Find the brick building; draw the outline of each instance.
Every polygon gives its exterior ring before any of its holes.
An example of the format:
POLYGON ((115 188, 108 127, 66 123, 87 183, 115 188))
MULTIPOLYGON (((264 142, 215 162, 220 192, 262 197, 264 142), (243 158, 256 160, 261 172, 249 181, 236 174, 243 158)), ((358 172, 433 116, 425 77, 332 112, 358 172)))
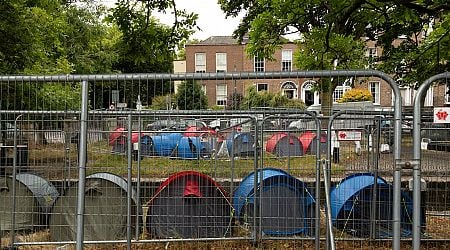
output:
MULTIPOLYGON (((245 41, 241 44, 230 36, 214 36, 195 44, 187 44, 185 48, 186 52, 186 73, 217 72, 268 72, 295 71, 294 58, 294 53, 297 47, 295 43, 287 43, 277 50, 273 56, 275 60, 271 61, 261 58, 248 56, 245 51, 245 41)), ((243 94, 249 86, 256 86, 258 91, 280 92, 290 98, 303 100, 307 106, 320 103, 318 92, 313 92, 313 84, 315 79, 269 79, 253 79, 225 80, 221 79, 202 81, 201 84, 208 98, 209 106, 225 106, 229 95, 235 92, 243 94)), ((366 88, 370 90, 373 96, 374 105, 381 107, 391 107, 393 103, 391 87, 385 82, 377 78, 368 78, 361 84, 354 84, 354 88, 366 88)), ((450 103, 450 99, 446 94, 446 85, 437 85, 428 91, 424 106, 443 106, 450 103)), ((351 88, 350 81, 356 79, 343 79, 333 94, 333 100, 339 99, 345 91, 351 88)), ((372 41, 367 41, 366 57, 379 57, 383 50, 372 41)), ((404 106, 409 106, 413 104, 414 89, 409 87, 401 88, 404 106)))

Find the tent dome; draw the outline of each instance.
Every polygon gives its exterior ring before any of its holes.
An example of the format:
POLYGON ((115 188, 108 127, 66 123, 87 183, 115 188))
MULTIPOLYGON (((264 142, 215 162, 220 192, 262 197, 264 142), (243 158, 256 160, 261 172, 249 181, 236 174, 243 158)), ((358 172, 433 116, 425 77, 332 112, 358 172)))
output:
MULTIPOLYGON (((369 237, 371 225, 375 225, 374 236, 378 238, 392 237, 392 229, 391 225, 392 221, 393 201, 393 186, 378 176, 375 186, 375 176, 370 173, 358 173, 349 176, 340 181, 332 190, 330 194, 331 198, 331 213, 334 226, 339 229, 360 237, 369 237), (371 222, 371 211, 375 208, 375 218, 371 222), (375 196, 377 201, 374 202, 375 196)), ((407 237, 412 235, 412 203, 411 199, 407 193, 402 192, 401 197, 402 201, 401 214, 401 233, 402 237, 407 237)))
MULTIPOLYGON (((108 173, 97 173, 86 177, 85 183, 84 240, 112 240, 125 239, 127 230, 127 211, 128 183, 122 177, 108 173)), ((65 190, 64 194, 55 203, 50 221, 50 232, 53 239, 59 241, 71 241, 76 239, 77 223, 76 225, 78 184, 74 183, 65 190)), ((131 196, 132 198, 131 210, 132 222, 131 224, 132 230, 135 230, 137 209, 141 215, 141 208, 137 208, 136 200, 136 195, 133 189, 131 196)))
POLYGON ((258 188, 256 195, 254 188, 254 182, 255 174, 251 173, 243 180, 233 195, 233 205, 236 211, 237 219, 242 220, 253 217, 255 208, 257 214, 261 213, 261 224, 263 232, 270 235, 290 235, 302 233, 309 234, 314 231, 312 228, 313 224, 314 206, 315 202, 313 198, 304 183, 282 170, 273 168, 266 168, 258 172, 263 177, 256 176, 258 188))
POLYGON ((268 140, 266 144, 266 151, 280 157, 295 156, 299 156, 303 155, 303 149, 302 145, 300 141, 296 136, 282 132, 273 135, 268 140))
MULTIPOLYGON (((21 173, 16 175, 15 190, 16 199, 15 214, 15 230, 30 230, 45 227, 48 225, 48 218, 52 207, 59 194, 56 188, 48 181, 37 175, 29 173, 21 173)), ((13 207, 12 201, 13 183, 12 177, 0 176, 0 237, 5 232, 11 230, 12 215, 13 207)))
POLYGON ((172 175, 161 184, 153 198, 149 201, 146 225, 150 234, 156 237, 169 238, 214 238, 227 236, 230 232, 231 222, 232 207, 223 188, 210 177, 204 174, 194 171, 183 171, 172 175))

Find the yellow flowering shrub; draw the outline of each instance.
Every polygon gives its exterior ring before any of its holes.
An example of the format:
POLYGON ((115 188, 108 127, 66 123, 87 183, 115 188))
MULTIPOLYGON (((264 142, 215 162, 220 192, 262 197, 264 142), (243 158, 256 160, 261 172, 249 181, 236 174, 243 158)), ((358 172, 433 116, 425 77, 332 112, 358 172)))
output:
POLYGON ((354 88, 345 92, 341 98, 336 101, 339 103, 351 102, 368 101, 372 101, 372 96, 371 92, 367 89, 354 88))

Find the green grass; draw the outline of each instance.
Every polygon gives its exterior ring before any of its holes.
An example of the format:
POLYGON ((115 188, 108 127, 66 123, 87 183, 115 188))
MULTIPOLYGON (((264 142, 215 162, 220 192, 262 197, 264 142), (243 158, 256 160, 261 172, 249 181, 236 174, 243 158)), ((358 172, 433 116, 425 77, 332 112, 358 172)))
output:
MULTIPOLYGON (((145 157, 140 161, 141 178, 165 178, 174 173, 187 170, 194 170, 218 178, 242 178, 255 170, 255 161, 253 157, 249 158, 237 158, 233 159, 227 158, 213 159, 185 160, 166 157, 145 157)), ((128 172, 128 160, 126 155, 116 154, 111 153, 111 147, 102 143, 88 145, 88 151, 87 174, 102 172, 112 173, 121 176, 126 176, 128 172)), ((55 168, 46 168, 46 171, 53 171, 53 174, 43 174, 55 178, 63 178, 66 172, 62 171, 56 174, 56 168, 61 166, 67 159, 70 159, 72 169, 70 178, 75 178, 77 174, 77 151, 73 146, 66 150, 63 145, 59 146, 52 145, 50 146, 42 146, 30 149, 30 162, 35 162, 46 165, 55 165, 55 168)), ((316 157, 313 155, 307 155, 299 157, 283 158, 278 158, 265 152, 263 158, 259 158, 256 163, 256 168, 269 167, 273 167, 285 170, 295 176, 308 177, 315 177, 316 171, 316 157)), ((132 163, 132 176, 136 177, 138 172, 137 169, 138 162, 133 160, 132 163)), ((343 166, 337 165, 333 165, 333 174, 344 170, 343 166)))

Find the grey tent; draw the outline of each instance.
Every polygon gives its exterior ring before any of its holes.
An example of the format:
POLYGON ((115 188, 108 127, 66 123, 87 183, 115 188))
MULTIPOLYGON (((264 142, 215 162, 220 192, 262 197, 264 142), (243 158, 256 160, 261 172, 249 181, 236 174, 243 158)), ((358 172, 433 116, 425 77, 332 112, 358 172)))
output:
POLYGON ((14 230, 29 230, 40 229, 48 225, 48 216, 53 205, 59 194, 55 187, 48 181, 34 174, 28 173, 16 174, 15 189, 16 189, 15 194, 15 209, 13 209, 13 203, 12 197, 13 193, 13 177, 0 176, 0 235, 4 234, 12 228, 11 224, 13 217, 13 210, 15 211, 15 223, 14 230))
POLYGON ((250 157, 254 156, 256 149, 256 142, 254 134, 247 132, 232 132, 222 144, 219 150, 218 154, 223 156, 246 157, 250 157))
POLYGON ((295 135, 289 134, 282 132, 275 134, 267 140, 266 145, 266 151, 275 155, 279 157, 300 156, 304 155, 302 145, 299 139, 295 135))
POLYGON ((224 237, 230 234, 231 220, 231 216, 233 209, 224 189, 210 177, 204 174, 194 171, 184 171, 171 175, 168 179, 162 183, 154 196, 149 202, 146 223, 149 232, 152 236, 160 238, 211 238, 224 237))
MULTIPOLYGON (((112 240, 125 239, 127 230, 127 191, 128 183, 121 177, 108 173, 97 173, 86 177, 85 189, 84 240, 112 240)), ((56 201, 50 221, 50 232, 53 239, 57 241, 71 241, 76 239, 76 232, 77 226, 76 222, 77 208, 77 200, 78 184, 76 183, 66 189, 64 194, 56 201)), ((131 195, 132 197, 132 208, 131 212, 132 218, 131 230, 135 230, 136 222, 136 199, 134 190, 131 195)), ((141 213, 139 207, 139 215, 141 213)))

